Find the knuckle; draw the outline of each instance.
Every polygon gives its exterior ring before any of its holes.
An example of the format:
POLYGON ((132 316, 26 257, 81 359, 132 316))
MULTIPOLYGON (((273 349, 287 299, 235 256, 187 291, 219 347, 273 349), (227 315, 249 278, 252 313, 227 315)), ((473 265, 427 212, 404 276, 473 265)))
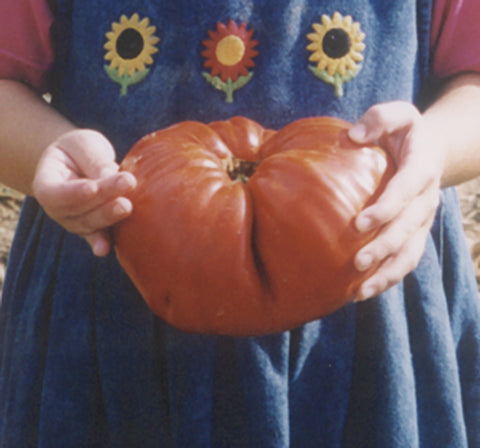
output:
POLYGON ((421 242, 417 237, 406 247, 404 251, 403 256, 399 258, 399 272, 401 275, 400 279, 417 268, 421 258, 424 250, 423 238, 421 242))
POLYGON ((373 124, 378 126, 382 126, 386 124, 387 120, 385 109, 386 109, 384 104, 376 104, 369 108, 365 116, 366 120, 373 124))
POLYGON ((403 239, 403 235, 398 234, 394 236, 384 236, 381 240, 377 242, 378 246, 376 251, 378 260, 382 260, 392 255, 396 254, 399 250, 401 246, 401 242, 403 239))
POLYGON ((423 168, 423 182, 426 187, 430 192, 430 196, 435 197, 439 195, 440 185, 440 179, 439 175, 438 170, 431 167, 423 168))
POLYGON ((431 208, 433 212, 435 212, 439 206, 441 201, 440 196, 440 191, 436 189, 433 192, 431 202, 431 208))
POLYGON ((392 101, 390 102, 376 104, 369 108, 366 114, 370 119, 378 124, 388 128, 392 122, 400 122, 404 125, 408 124, 412 126, 420 121, 422 117, 418 109, 410 103, 403 101, 392 101))
POLYGON ((97 232, 107 228, 113 225, 125 216, 126 212, 123 206, 115 201, 108 203, 101 206, 84 215, 78 220, 79 228, 83 235, 97 232))
POLYGON ((388 272, 386 272, 382 278, 381 282, 379 282, 379 288, 382 292, 387 290, 394 286, 403 280, 403 278, 411 271, 407 271, 402 267, 394 264, 388 268, 388 272))
POLYGON ((391 222, 399 214, 399 210, 402 210, 405 206, 405 202, 402 198, 398 198, 400 199, 394 203, 391 201, 383 201, 382 204, 377 204, 379 205, 373 218, 378 224, 385 224, 391 222))
POLYGON ((49 202, 49 196, 45 188, 41 184, 34 182, 32 185, 32 191, 33 195, 40 205, 44 208, 48 208, 49 202))
POLYGON ((32 185, 32 193, 35 198, 42 206, 50 204, 51 200, 51 191, 43 180, 40 176, 36 175, 33 180, 32 185))
POLYGON ((98 229, 89 213, 88 215, 83 216, 72 219, 70 225, 73 230, 73 233, 83 236, 94 233, 98 229))
POLYGON ((77 234, 81 235, 81 227, 76 220, 75 220, 71 218, 66 217, 62 218, 54 218, 57 223, 61 225, 64 229, 71 233, 77 234))
POLYGON ((420 259, 420 257, 412 257, 408 258, 405 264, 405 275, 415 270, 419 263, 420 259))

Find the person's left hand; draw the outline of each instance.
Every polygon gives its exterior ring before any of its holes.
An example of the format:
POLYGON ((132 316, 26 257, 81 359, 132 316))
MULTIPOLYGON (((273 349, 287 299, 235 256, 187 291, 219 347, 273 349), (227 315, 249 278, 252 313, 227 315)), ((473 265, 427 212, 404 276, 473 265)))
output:
POLYGON ((357 217, 355 223, 359 231, 363 232, 373 229, 379 229, 377 236, 357 253, 354 261, 356 268, 362 271, 377 264, 379 269, 358 288, 356 300, 364 300, 379 294, 400 281, 418 265, 439 203, 441 178, 444 167, 445 151, 436 131, 430 128, 421 114, 413 105, 403 102, 391 102, 372 106, 349 132, 350 138, 358 143, 364 144, 376 142, 391 154, 397 166, 397 172, 387 185, 386 189, 374 204, 364 209, 357 217))

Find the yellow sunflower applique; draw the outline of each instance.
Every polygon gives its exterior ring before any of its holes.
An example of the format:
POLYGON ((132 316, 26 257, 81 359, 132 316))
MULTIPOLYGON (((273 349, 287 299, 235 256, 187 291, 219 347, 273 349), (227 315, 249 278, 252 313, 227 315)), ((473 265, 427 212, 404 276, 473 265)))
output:
POLYGON ((120 96, 126 96, 129 86, 141 82, 148 74, 150 70, 147 66, 153 64, 153 60, 152 55, 159 51, 156 45, 161 40, 153 34, 157 31, 155 26, 149 26, 150 21, 148 17, 140 20, 139 14, 135 13, 129 19, 126 15, 122 15, 119 22, 114 22, 110 31, 106 33, 107 41, 103 48, 108 51, 103 58, 110 63, 103 67, 111 80, 121 85, 120 96))
POLYGON ((342 16, 339 12, 335 12, 332 17, 321 15, 321 23, 316 23, 312 25, 314 32, 306 36, 311 42, 306 48, 313 54, 309 57, 310 61, 317 64, 309 67, 313 74, 321 80, 334 86, 336 97, 341 97, 343 93, 343 84, 354 78, 359 72, 364 58, 362 53, 365 48, 363 41, 365 37, 358 22, 354 22, 351 16, 342 16))
POLYGON ((259 54, 254 48, 258 45, 258 41, 251 39, 255 30, 248 30, 245 22, 238 25, 231 19, 228 24, 217 23, 217 31, 208 31, 209 39, 201 42, 206 48, 201 54, 206 60, 203 66, 210 69, 210 73, 206 72, 203 73, 204 78, 215 88, 224 92, 226 96, 226 101, 230 103, 233 102, 233 93, 244 86, 252 79, 253 72, 248 70, 256 66, 252 59, 259 54))

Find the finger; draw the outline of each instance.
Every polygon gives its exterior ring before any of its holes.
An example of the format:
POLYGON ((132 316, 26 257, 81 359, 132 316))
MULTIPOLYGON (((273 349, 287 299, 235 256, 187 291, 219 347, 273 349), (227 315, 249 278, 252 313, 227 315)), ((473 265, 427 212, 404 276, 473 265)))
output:
POLYGON ((59 139, 54 145, 70 157, 79 168, 84 176, 93 179, 98 179, 108 177, 112 175, 118 171, 118 165, 115 161, 115 151, 108 139, 100 133, 96 131, 87 129, 76 130, 66 134, 59 139))
POLYGON ((55 179, 49 179, 48 181, 36 182, 34 185, 34 194, 36 198, 42 206, 47 212, 51 212, 62 215, 67 213, 68 209, 76 205, 80 206, 81 204, 90 202, 98 192, 98 186, 96 182, 88 179, 76 179, 67 181, 59 182, 55 179))
POLYGON ((439 200, 439 193, 434 189, 432 193, 419 197, 394 220, 389 224, 383 227, 375 238, 358 252, 354 261, 356 268, 361 271, 367 270, 371 267, 380 263, 387 258, 399 252, 409 239, 411 239, 420 229, 424 228, 429 231, 433 221, 435 213, 439 200))
MULTIPOLYGON (((74 169, 72 160, 61 150, 53 146, 49 146, 44 152, 38 163, 32 185, 32 190, 34 195, 42 203, 49 200, 49 190, 54 186, 65 186, 67 182, 77 180, 81 178, 74 169)), ((72 188, 79 187, 76 192, 81 194, 82 183, 77 184, 69 184, 72 188)), ((85 193, 89 193, 89 188, 85 187, 85 193)))
POLYGON ((104 204, 80 216, 66 218, 62 223, 67 230, 73 233, 83 236, 89 235, 112 226, 124 219, 131 214, 133 207, 131 201, 124 197, 121 197, 104 204))
POLYGON ((406 164, 406 167, 401 169, 391 178, 384 191, 374 203, 363 210, 358 214, 355 220, 355 224, 358 231, 365 232, 382 226, 393 220, 398 216, 418 197, 424 195, 427 190, 431 189, 427 202, 434 204, 435 209, 438 202, 438 196, 439 180, 427 174, 417 175, 416 168, 406 164))
POLYGON ((70 203, 67 212, 67 216, 75 217, 93 211, 102 205, 112 201, 125 195, 132 191, 137 185, 136 179, 130 172, 121 172, 107 178, 95 181, 97 191, 91 199, 82 203, 70 203))
POLYGON ((125 195, 134 189, 136 185, 136 179, 131 173, 125 172, 121 172, 108 178, 97 181, 89 179, 79 179, 68 181, 58 184, 55 182, 44 182, 41 186, 37 186, 36 193, 37 198, 48 213, 57 219, 68 218, 74 218, 78 216, 83 215, 116 198, 125 195))
POLYGON ((425 245, 429 230, 424 228, 416 234, 414 238, 410 239, 401 252, 393 256, 386 259, 379 267, 372 276, 365 281, 359 288, 357 292, 355 301, 363 301, 380 294, 384 292, 391 287, 403 280, 403 278, 417 267, 425 248, 425 245))
POLYGON ((100 257, 106 256, 110 252, 112 244, 111 237, 109 232, 104 230, 105 231, 98 231, 88 235, 83 236, 91 248, 94 255, 100 257))
POLYGON ((375 105, 368 109, 365 113, 348 132, 350 138, 357 143, 361 143, 374 142, 380 140, 382 136, 391 134, 410 126, 422 117, 420 113, 412 104, 401 101, 394 101, 375 105))

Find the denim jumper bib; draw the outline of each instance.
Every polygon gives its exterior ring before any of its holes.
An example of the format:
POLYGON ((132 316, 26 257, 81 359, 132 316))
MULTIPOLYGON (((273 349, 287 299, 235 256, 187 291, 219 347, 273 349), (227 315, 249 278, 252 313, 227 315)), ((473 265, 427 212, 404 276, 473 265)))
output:
MULTIPOLYGON (((283 333, 259 337, 235 338, 186 334, 170 327, 151 313, 116 261, 114 253, 103 259, 94 258, 85 242, 52 222, 31 197, 26 200, 10 258, 0 318, 0 446, 5 447, 275 447, 480 447, 480 317, 475 280, 464 238, 454 190, 445 190, 424 254, 417 269, 389 291, 364 303, 352 304, 323 319, 283 333)), ((182 120, 212 121, 242 114, 276 130, 298 118, 326 114, 355 122, 372 104, 394 100, 418 101, 429 77, 429 42, 431 1, 337 0, 218 0, 192 1, 58 0, 56 28, 57 62, 53 104, 79 127, 96 128, 112 140, 120 161, 134 142, 143 135, 182 120)))

